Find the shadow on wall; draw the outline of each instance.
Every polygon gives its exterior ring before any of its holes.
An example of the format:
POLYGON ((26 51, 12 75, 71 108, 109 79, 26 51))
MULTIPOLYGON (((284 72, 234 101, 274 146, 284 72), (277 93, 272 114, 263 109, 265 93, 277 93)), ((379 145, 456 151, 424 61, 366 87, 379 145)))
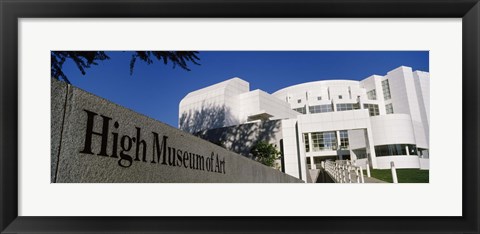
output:
POLYGON ((250 158, 252 157, 250 153, 251 148, 256 145, 260 141, 265 141, 271 144, 275 144, 279 150, 280 147, 279 142, 282 137, 280 134, 281 124, 281 120, 273 120, 269 121, 264 121, 233 126, 213 129, 201 131, 193 134, 227 149, 250 158))
POLYGON ((181 114, 179 121, 179 128, 182 130, 193 134, 202 131, 215 128, 218 128, 230 125, 237 124, 238 120, 233 117, 229 108, 222 105, 207 104, 203 103, 200 109, 196 110, 190 110, 181 114))

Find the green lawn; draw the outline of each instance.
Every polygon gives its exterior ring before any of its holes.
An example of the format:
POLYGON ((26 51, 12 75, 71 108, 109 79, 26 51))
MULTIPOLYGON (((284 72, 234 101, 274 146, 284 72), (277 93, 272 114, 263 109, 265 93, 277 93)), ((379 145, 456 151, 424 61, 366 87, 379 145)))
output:
MULTIPOLYGON (((397 174, 398 182, 401 183, 429 183, 429 170, 409 169, 398 169, 396 170, 397 174)), ((370 170, 372 178, 373 177, 390 183, 393 183, 392 177, 390 169, 372 169, 370 170)), ((364 170, 364 174, 366 177, 366 170, 364 170)))

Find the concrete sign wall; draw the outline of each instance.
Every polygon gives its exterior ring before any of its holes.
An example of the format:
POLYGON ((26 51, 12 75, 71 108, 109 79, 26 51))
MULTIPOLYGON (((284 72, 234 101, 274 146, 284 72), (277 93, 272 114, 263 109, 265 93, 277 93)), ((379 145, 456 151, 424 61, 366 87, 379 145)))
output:
POLYGON ((122 107, 62 82, 52 79, 51 96, 51 183, 163 183, 232 183, 294 183, 303 181, 229 151, 223 148, 135 112, 122 107))

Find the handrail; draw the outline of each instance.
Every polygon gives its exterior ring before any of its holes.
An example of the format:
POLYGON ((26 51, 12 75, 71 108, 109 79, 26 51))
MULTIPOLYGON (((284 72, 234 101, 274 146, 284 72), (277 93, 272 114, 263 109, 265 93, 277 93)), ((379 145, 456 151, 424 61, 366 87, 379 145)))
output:
POLYGON ((350 160, 338 160, 334 161, 328 161, 322 162, 322 167, 329 175, 333 179, 335 183, 364 183, 364 179, 363 170, 361 166, 356 166, 352 164, 350 160))

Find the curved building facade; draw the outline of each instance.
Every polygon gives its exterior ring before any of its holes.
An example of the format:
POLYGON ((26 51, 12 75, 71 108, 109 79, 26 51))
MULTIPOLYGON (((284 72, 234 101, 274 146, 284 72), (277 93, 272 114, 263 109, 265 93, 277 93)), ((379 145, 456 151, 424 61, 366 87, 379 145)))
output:
MULTIPOLYGON (((414 71, 410 68, 402 66, 389 72, 385 76, 373 75, 360 81, 346 80, 328 80, 304 83, 284 88, 271 94, 258 90, 250 91, 247 82, 236 78, 188 94, 180 103, 180 128, 203 137, 208 140, 221 138, 227 148, 243 139, 232 135, 245 133, 230 131, 241 126, 252 126, 259 131, 271 131, 268 141, 277 145, 282 152, 282 169, 287 173, 301 179, 306 177, 308 169, 316 168, 322 161, 330 159, 350 159, 358 165, 369 164, 372 168, 387 169, 393 162, 397 168, 417 168, 428 169, 429 157, 429 72, 414 71), (227 112, 217 115, 229 121, 218 121, 214 126, 199 119, 188 120, 188 126, 203 124, 201 128, 192 128, 199 131, 193 131, 185 127, 185 115, 199 109, 206 103, 213 108, 209 97, 214 97, 220 104, 213 109, 223 109, 227 112), (223 95, 220 99, 210 92, 215 89, 221 87, 239 87, 233 90, 215 91, 223 95), (268 121, 276 121, 276 129, 261 129, 268 121), (218 133, 231 132, 225 136, 218 133), (237 142, 231 142, 227 139, 233 139, 237 142)), ((254 136, 243 142, 246 146, 255 144, 256 140, 254 136)), ((245 148, 243 154, 249 154, 245 148)))

